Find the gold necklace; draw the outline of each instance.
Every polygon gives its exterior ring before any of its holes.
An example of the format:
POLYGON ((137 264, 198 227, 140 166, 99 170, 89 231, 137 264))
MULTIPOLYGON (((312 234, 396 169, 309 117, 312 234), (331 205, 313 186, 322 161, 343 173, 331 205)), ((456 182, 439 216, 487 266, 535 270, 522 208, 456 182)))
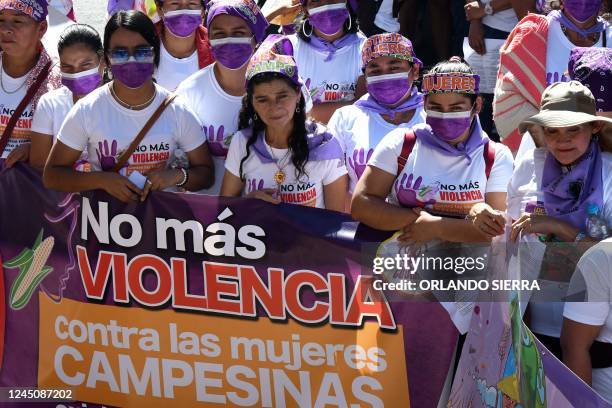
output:
POLYGON ((125 102, 118 97, 114 90, 114 88, 113 83, 109 83, 109 87, 111 95, 123 106, 131 110, 138 110, 147 106, 151 104, 155 98, 157 94, 157 88, 154 87, 154 92, 152 97, 146 102, 142 104, 134 105, 130 105, 125 102))
POLYGON ((277 168, 277 170, 272 178, 277 185, 277 190, 280 194, 280 186, 284 183, 286 179, 286 175, 284 169, 289 163, 282 164, 285 160, 290 152, 289 148, 284 156, 280 160, 276 158, 274 152, 274 148, 266 143, 269 148, 270 155, 271 155, 277 168))

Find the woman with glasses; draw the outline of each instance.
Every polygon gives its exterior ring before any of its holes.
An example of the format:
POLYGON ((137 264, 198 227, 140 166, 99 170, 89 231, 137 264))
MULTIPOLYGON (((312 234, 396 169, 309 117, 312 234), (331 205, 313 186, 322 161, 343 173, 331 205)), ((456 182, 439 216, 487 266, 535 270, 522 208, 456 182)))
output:
MULTIPOLYGON (((98 33, 93 27, 83 24, 74 24, 67 27, 62 33, 58 42, 58 50, 63 87, 43 95, 39 101, 33 118, 31 132, 31 146, 29 158, 31 166, 42 169, 48 157, 53 143, 67 114, 77 101, 99 87, 102 83, 102 76, 105 66, 103 58, 104 53, 101 39, 98 33)), ((87 169, 85 154, 79 162, 78 169, 87 169)))
POLYGON ((205 136, 215 164, 215 171, 218 176, 213 187, 202 192, 218 196, 221 186, 225 159, 229 146, 229 141, 238 128, 238 117, 245 88, 244 79, 248 62, 256 46, 263 40, 268 23, 258 7, 252 0, 231 0, 212 3, 207 14, 207 26, 216 62, 203 69, 183 82, 176 91, 197 116, 203 126, 205 136))
POLYGON ((208 39, 208 32, 202 24, 202 19, 204 15, 206 2, 202 0, 154 0, 161 20, 155 25, 161 40, 160 51, 160 61, 154 76, 158 84, 171 91, 175 90, 182 81, 199 70, 211 64, 214 60, 211 51, 211 46, 208 39))
POLYGON ((288 38, 272 34, 262 44, 252 58, 247 69, 247 92, 243 99, 243 107, 240 113, 239 130, 232 138, 225 166, 226 170, 221 191, 221 196, 242 196, 258 198, 273 203, 281 202, 340 211, 344 210, 347 182, 342 150, 337 140, 320 125, 306 118, 304 97, 301 91, 302 82, 298 74, 298 68, 292 56, 292 47, 288 38))
POLYGON ((313 118, 323 123, 327 123, 337 108, 351 104, 365 93, 365 84, 363 80, 361 68, 361 48, 366 38, 359 30, 353 6, 345 0, 302 0, 305 18, 299 26, 297 34, 290 36, 295 51, 294 55, 302 76, 310 89, 314 105, 311 114, 313 118))
POLYGON ((125 166, 118 172, 113 171, 122 152, 126 150, 153 114, 169 95, 169 91, 154 83, 152 77, 154 69, 158 63, 160 42, 152 22, 145 14, 137 11, 121 11, 112 16, 105 27, 104 42, 105 58, 114 79, 108 84, 91 93, 76 103, 63 124, 44 170, 44 182, 47 187, 62 191, 74 192, 97 189, 102 189, 124 202, 144 200, 149 191, 171 189, 177 186, 192 191, 208 187, 212 184, 214 176, 212 162, 197 119, 179 98, 172 101, 155 122, 130 156, 125 166), (168 168, 170 159, 177 147, 186 152, 190 168, 168 168), (92 173, 75 172, 72 167, 83 150, 87 150, 92 173))

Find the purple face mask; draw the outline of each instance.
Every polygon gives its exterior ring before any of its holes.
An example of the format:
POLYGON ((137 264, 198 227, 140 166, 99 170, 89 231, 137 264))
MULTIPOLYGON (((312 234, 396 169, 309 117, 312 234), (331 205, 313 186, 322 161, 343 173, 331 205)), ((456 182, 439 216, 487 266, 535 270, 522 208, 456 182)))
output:
POLYGON ((411 71, 392 74, 385 74, 366 78, 368 92, 375 100, 384 105, 390 106, 395 105, 411 91, 412 84, 409 78, 410 72, 411 71))
POLYGON ((81 96, 88 94, 99 86, 102 81, 101 75, 98 67, 92 69, 73 74, 62 73, 62 84, 68 88, 74 95, 81 96))
POLYGON ((439 138, 447 142, 455 140, 463 134, 470 127, 472 120, 471 115, 472 111, 452 112, 447 113, 429 110, 426 111, 426 122, 432 129, 434 135, 439 138))
POLYGON ((598 13, 600 9, 602 4, 602 0, 564 0, 563 5, 564 9, 576 20, 581 23, 585 22, 598 13))
POLYGON ((253 53, 252 41, 252 37, 229 37, 227 38, 210 40, 213 55, 216 61, 225 67, 233 70, 243 67, 249 60, 253 53))
POLYGON ((202 24, 202 17, 201 10, 191 10, 183 9, 181 10, 171 11, 164 14, 163 20, 165 25, 171 33, 178 37, 189 37, 196 30, 198 26, 202 24))
POLYGON ((314 8, 308 10, 309 18, 311 25, 326 35, 332 35, 337 33, 341 30, 344 23, 349 16, 349 12, 344 3, 327 5, 314 8))
MULTIPOLYGON (((152 77, 154 72, 154 62, 127 62, 122 64, 111 64, 111 70, 114 78, 127 87, 133 89, 137 89, 144 85, 144 83, 152 77)), ((132 60, 133 56, 129 59, 132 60)))

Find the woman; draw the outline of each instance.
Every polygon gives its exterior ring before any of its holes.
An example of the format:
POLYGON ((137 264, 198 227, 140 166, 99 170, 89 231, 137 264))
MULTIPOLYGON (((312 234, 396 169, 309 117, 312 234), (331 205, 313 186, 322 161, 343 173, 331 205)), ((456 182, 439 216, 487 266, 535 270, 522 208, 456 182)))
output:
POLYGON ((546 16, 531 14, 524 18, 511 33, 500 52, 500 68, 495 90, 494 113, 495 124, 501 138, 513 151, 517 150, 522 139, 517 126, 525 119, 537 113, 542 93, 547 86, 558 81, 568 81, 567 66, 571 50, 576 46, 587 47, 606 47, 612 45, 612 31, 609 24, 602 18, 597 16, 603 0, 562 0, 562 10, 553 11, 546 16))
POLYGON ((215 61, 211 52, 207 29, 201 24, 205 9, 205 0, 154 0, 161 20, 155 25, 161 40, 159 65, 154 76, 158 84, 173 92, 183 80, 215 61))
POLYGON ((361 49, 366 37, 358 30, 357 21, 351 6, 346 4, 346 0, 307 0, 302 3, 306 17, 298 29, 297 34, 290 36, 295 52, 295 60, 300 68, 301 76, 305 78, 310 89, 314 105, 311 115, 315 119, 323 123, 327 123, 336 109, 352 103, 366 92, 361 73, 361 49))
MULTIPOLYGON (((507 184, 512 172, 512 156, 507 148, 490 140, 482 130, 477 116, 482 104, 478 91, 478 78, 466 63, 455 57, 448 61, 437 64, 423 79, 427 124, 416 125, 409 131, 399 129, 391 132, 377 145, 363 175, 356 185, 352 201, 351 212, 354 218, 374 228, 389 231, 401 231, 398 240, 402 243, 425 243, 437 240, 456 243, 487 242, 504 231, 504 215, 507 184)), ((469 324, 469 313, 453 320, 461 332, 465 332, 469 324)), ((449 310, 452 316, 456 312, 449 310)))
POLYGON ((120 172, 112 171, 123 156, 121 152, 125 151, 161 104, 166 102, 169 92, 153 82, 153 71, 159 60, 159 40, 152 22, 145 14, 137 11, 120 11, 111 18, 105 27, 104 48, 106 62, 112 73, 114 80, 78 101, 68 115, 60 130, 57 143, 53 147, 44 172, 44 182, 47 187, 61 191, 76 192, 101 188, 123 202, 144 200, 149 191, 181 187, 191 191, 202 189, 211 185, 214 178, 212 162, 197 120, 194 115, 178 98, 171 102, 128 158, 126 165, 120 172), (176 148, 180 148, 187 153, 190 168, 168 168, 169 160, 176 148), (80 173, 71 168, 84 149, 88 152, 92 173, 80 173))
POLYGON ((426 120, 423 108, 423 96, 412 83, 418 79, 421 62, 414 54, 411 42, 400 34, 390 33, 371 36, 364 44, 362 51, 362 67, 366 78, 368 93, 358 100, 355 104, 338 109, 331 118, 328 127, 338 138, 345 152, 350 181, 349 192, 352 193, 356 184, 366 167, 367 161, 371 156, 375 148, 387 133, 397 128, 407 129, 426 120))
POLYGON ((42 45, 41 40, 47 29, 46 19, 48 8, 47 0, 23 0, 19 2, 0 1, 0 106, 0 158, 7 159, 5 164, 9 167, 18 161, 28 160, 29 149, 26 145, 29 141, 31 119, 35 111, 37 103, 42 95, 60 86, 60 71, 42 45), (24 102, 21 113, 15 111, 24 102), (9 123, 13 129, 8 128, 9 123))
MULTIPOLYGON (((63 87, 43 95, 39 101, 33 118, 31 130, 31 143, 29 161, 31 166, 42 169, 49 155, 50 150, 63 122, 74 103, 97 88, 102 84, 102 76, 105 66, 103 59, 104 52, 100 36, 93 27, 83 24, 74 24, 67 27, 63 32, 58 41, 58 50, 63 87)), ((85 165, 86 155, 81 159, 81 164, 85 165)), ((84 169, 86 165, 79 168, 84 169)))
POLYGON ((561 342, 564 364, 609 402, 612 403, 612 245, 612 239, 607 239, 587 251, 580 260, 570 286, 570 293, 586 293, 586 298, 565 303, 563 314, 564 319, 561 335, 561 342))
POLYGON ((239 123, 239 131, 232 138, 225 166, 226 170, 221 191, 222 196, 243 196, 259 198, 274 203, 284 202, 339 211, 344 210, 347 181, 342 149, 337 141, 319 125, 306 119, 304 98, 301 92, 301 86, 295 61, 291 55, 292 45, 286 37, 271 35, 260 47, 251 60, 247 69, 247 93, 244 98, 239 123))
POLYGON ((532 237, 544 242, 551 242, 543 252, 541 265, 537 257, 538 270, 541 290, 529 302, 530 327, 550 351, 560 356, 559 338, 561 333, 563 306, 563 300, 578 254, 572 248, 557 242, 573 243, 594 240, 587 236, 586 221, 590 207, 594 206, 599 214, 609 225, 612 221, 612 155, 602 151, 598 143, 598 137, 604 121, 612 123, 611 119, 595 115, 596 111, 595 98, 585 86, 576 81, 554 83, 546 88, 542 96, 541 112, 521 123, 521 131, 532 124, 543 128, 543 147, 535 150, 532 163, 525 159, 519 166, 514 177, 524 178, 523 174, 529 170, 533 172, 529 183, 523 185, 522 190, 526 192, 520 201, 521 216, 512 223, 511 240, 523 234, 522 242, 530 242, 532 237))
POLYGON ((189 78, 178 87, 177 92, 183 98, 187 105, 197 116, 203 127, 215 165, 215 171, 218 176, 213 186, 203 193, 214 195, 218 195, 220 191, 225 159, 228 150, 230 137, 238 130, 238 117, 245 88, 244 80, 248 62, 256 46, 263 40, 268 24, 258 7, 250 0, 236 0, 212 3, 207 15, 207 26, 216 62, 208 66, 189 78))

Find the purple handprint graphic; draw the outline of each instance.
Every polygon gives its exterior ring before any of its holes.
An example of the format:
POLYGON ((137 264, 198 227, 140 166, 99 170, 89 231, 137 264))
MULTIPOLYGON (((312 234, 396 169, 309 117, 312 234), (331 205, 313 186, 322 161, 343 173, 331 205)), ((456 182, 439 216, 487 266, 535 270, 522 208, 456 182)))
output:
POLYGON ((421 186, 422 180, 421 176, 417 177, 413 184, 414 175, 412 174, 408 175, 404 173, 400 179, 397 179, 394 186, 398 201, 403 207, 411 208, 428 206, 436 203, 435 197, 439 189, 438 185, 430 186, 421 186))
POLYGON ((227 157, 228 147, 225 143, 224 138, 224 127, 222 124, 217 130, 217 132, 215 136, 214 126, 210 125, 207 131, 205 130, 208 145, 212 155, 218 157, 227 157))
POLYGON ((348 158, 350 168, 353 169, 358 179, 360 179, 364 172, 368 162, 373 154, 373 149, 369 149, 366 155, 364 148, 360 148, 353 151, 353 157, 348 158))
POLYGON ((264 187, 264 180, 262 179, 251 179, 247 179, 247 193, 250 193, 254 191, 262 190, 264 187))
POLYGON ((108 141, 104 140, 103 142, 99 142, 96 151, 98 159, 100 166, 103 171, 109 171, 113 169, 117 162, 116 160, 117 154, 117 141, 113 140, 109 151, 108 141))

